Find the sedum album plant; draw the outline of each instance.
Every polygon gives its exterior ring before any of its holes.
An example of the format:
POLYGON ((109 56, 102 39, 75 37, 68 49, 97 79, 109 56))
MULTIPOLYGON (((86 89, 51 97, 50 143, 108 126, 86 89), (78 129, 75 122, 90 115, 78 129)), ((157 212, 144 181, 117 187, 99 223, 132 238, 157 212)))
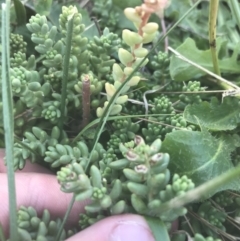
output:
MULTIPOLYGON (((183 241, 187 240, 202 241, 237 240, 239 229, 240 200, 239 195, 239 122, 239 53, 235 40, 240 37, 236 27, 240 15, 239 4, 236 0, 218 2, 194 1, 145 0, 132 2, 108 0, 88 1, 87 7, 75 2, 69 4, 64 1, 24 1, 8 1, 2 5, 1 80, 0 125, 1 147, 6 148, 6 161, 11 199, 10 208, 10 240, 62 240, 108 216, 129 213, 141 214, 148 223, 156 240, 183 241), (38 216, 34 207, 20 207, 16 215, 15 201, 14 171, 23 169, 27 161, 45 166, 55 174, 61 191, 74 194, 72 202, 88 200, 84 213, 79 214, 79 222, 68 230, 64 225, 71 206, 63 219, 52 220, 48 209, 38 216), (226 34, 216 39, 216 24, 218 29, 226 34), (90 17, 98 21, 92 22, 90 17)), ((0 240, 3 235, 0 228, 0 240)))

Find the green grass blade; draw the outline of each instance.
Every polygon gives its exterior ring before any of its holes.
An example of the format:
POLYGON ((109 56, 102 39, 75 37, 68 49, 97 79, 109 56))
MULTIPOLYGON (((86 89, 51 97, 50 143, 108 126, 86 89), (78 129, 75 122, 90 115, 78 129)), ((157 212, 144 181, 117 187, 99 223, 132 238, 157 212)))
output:
POLYGON ((160 38, 156 44, 136 67, 132 73, 130 74, 126 80, 119 88, 115 93, 109 102, 109 103, 102 116, 100 119, 100 122, 95 135, 94 141, 94 145, 89 157, 88 161, 86 165, 86 169, 88 168, 90 161, 92 157, 93 151, 94 151, 99 139, 103 129, 109 116, 111 110, 116 100, 119 96, 120 95, 122 90, 140 67, 145 60, 150 56, 157 47, 173 29, 177 26, 178 26, 181 21, 201 2, 201 0, 200 0, 193 4, 192 6, 173 26, 167 31, 165 35, 160 38))
POLYGON ((63 74, 61 92, 61 108, 60 106, 61 115, 58 126, 61 131, 61 137, 65 118, 65 112, 67 93, 67 88, 68 78, 69 66, 71 51, 72 38, 74 14, 68 20, 67 32, 66 41, 65 54, 63 64, 63 74))
POLYGON ((26 24, 26 11, 25 7, 21 1, 19 0, 14 0, 13 3, 14 1, 14 6, 17 19, 17 23, 18 25, 22 25, 26 24))
POLYGON ((7 164, 8 187, 9 193, 9 210, 10 218, 9 216, 10 232, 10 240, 18 241, 17 224, 17 216, 15 183, 14 168, 13 162, 14 154, 13 156, 14 134, 14 128, 13 107, 12 92, 11 88, 10 73, 10 55, 9 38, 10 32, 9 34, 10 25, 9 23, 10 1, 6 0, 6 4, 2 3, 2 28, 1 32, 2 36, 2 81, 2 91, 3 113, 3 120, 5 135, 6 158, 7 164))
POLYGON ((228 3, 230 7, 232 13, 236 20, 238 26, 240 29, 240 10, 239 1, 237 0, 229 0, 228 3))
MULTIPOLYGON (((66 102, 67 90, 68 74, 69 66, 71 51, 72 36, 74 20, 74 16, 75 14, 71 15, 73 16, 69 16, 67 29, 66 46, 64 59, 63 66, 63 78, 62 82, 61 99, 61 117, 59 122, 59 126, 58 126, 61 131, 61 135, 62 137, 62 133, 65 116, 65 108, 66 102)), ((65 224, 69 215, 75 200, 75 199, 74 195, 73 197, 70 204, 69 204, 67 212, 65 214, 64 219, 58 232, 57 236, 55 240, 57 241, 59 240, 65 224)))
MULTIPOLYGON (((73 143, 79 140, 82 135, 88 130, 92 128, 92 127, 96 125, 100 122, 100 118, 98 118, 91 122, 81 130, 77 136, 73 139, 72 143, 73 143)), ((143 118, 139 120, 144 120, 145 116, 146 117, 145 113, 144 115, 128 115, 116 116, 112 116, 108 117, 106 121, 110 121, 114 120, 130 118, 143 118)), ((148 117, 152 117, 167 116, 172 116, 175 114, 148 114, 148 117)), ((146 122, 147 120, 145 118, 146 122)), ((31 152, 31 149, 30 150, 31 152)))
POLYGON ((163 221, 162 221, 158 218, 153 218, 148 216, 144 216, 145 219, 148 224, 148 225, 151 230, 154 237, 155 241, 162 241, 162 240, 166 241, 170 241, 170 240, 167 228, 163 221))
POLYGON ((0 222, 0 240, 2 241, 6 241, 6 239, 4 235, 2 224, 0 222))
POLYGON ((61 235, 65 224, 71 211, 75 201, 75 195, 73 195, 73 196, 66 212, 63 220, 61 224, 58 232, 56 237, 54 241, 60 241, 61 235))

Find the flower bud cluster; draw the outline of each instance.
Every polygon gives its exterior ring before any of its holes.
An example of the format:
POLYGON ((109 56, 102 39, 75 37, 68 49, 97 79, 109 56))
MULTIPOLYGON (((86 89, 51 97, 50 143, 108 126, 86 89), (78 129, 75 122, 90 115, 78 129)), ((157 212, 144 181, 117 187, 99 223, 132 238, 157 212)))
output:
POLYGON ((235 199, 234 195, 232 195, 226 192, 219 192, 221 193, 217 193, 214 198, 214 200, 219 206, 224 207, 231 206, 229 205, 233 204, 236 199, 235 199))
POLYGON ((147 128, 142 128, 142 132, 148 142, 152 141, 157 137, 161 139, 168 133, 169 133, 176 130, 195 130, 196 128, 195 126, 191 125, 190 126, 184 118, 182 113, 177 114, 174 108, 172 103, 169 98, 163 95, 154 98, 153 106, 150 110, 150 113, 155 114, 159 114, 159 116, 155 117, 149 117, 149 121, 147 125, 147 128))
POLYGON ((202 102, 202 99, 203 95, 199 93, 193 93, 191 94, 190 92, 198 92, 198 91, 203 92, 207 89, 205 87, 201 87, 201 83, 198 81, 189 81, 187 84, 182 87, 182 91, 184 92, 188 92, 190 93, 189 94, 187 93, 180 94, 179 99, 186 104, 194 104, 194 103, 198 104, 202 102))
POLYGON ((119 32, 119 28, 118 28, 120 20, 120 16, 121 12, 120 12, 118 7, 114 6, 113 0, 96 0, 92 3, 94 4, 92 10, 93 13, 97 18, 102 20, 98 23, 101 28, 102 29, 103 29, 107 26, 111 32, 117 33, 118 30, 119 32))
POLYGON ((10 51, 11 57, 15 56, 13 55, 19 53, 26 54, 26 49, 27 43, 23 40, 23 36, 18 34, 11 33, 10 36, 10 51))
POLYGON ((17 67, 11 69, 10 76, 12 84, 12 88, 13 92, 16 96, 19 96, 24 103, 29 107, 33 107, 38 105, 42 103, 43 99, 43 94, 41 89, 41 85, 39 82, 40 77, 38 72, 36 71, 29 71, 23 67, 21 65, 18 69, 17 67))
POLYGON ((184 240, 189 239, 195 241, 221 241, 222 239, 211 237, 213 236, 204 237, 202 234, 198 233, 195 232, 195 233, 194 237, 190 237, 190 235, 185 233, 177 233, 173 234, 173 235, 171 239, 173 241, 186 241, 184 240))
POLYGON ((169 71, 170 59, 168 55, 168 53, 159 51, 156 55, 155 53, 151 58, 150 56, 148 67, 153 70, 152 78, 155 80, 156 84, 164 84, 169 81, 171 80, 170 74, 169 71))
POLYGON ((21 52, 16 52, 18 53, 14 53, 12 57, 10 59, 11 68, 17 68, 15 67, 19 68, 21 66, 25 68, 26 68, 27 65, 26 54, 21 52))
POLYGON ((210 227, 213 226, 223 231, 226 231, 225 222, 227 217, 227 213, 223 210, 218 209, 214 204, 209 201, 205 201, 198 207, 197 214, 201 217, 202 223, 201 221, 199 225, 199 221, 195 219, 193 219, 193 225, 197 227, 199 227, 199 233, 203 234, 217 238, 218 234, 215 230, 210 227), (206 222, 210 224, 206 226, 206 222))
POLYGON ((221 241, 221 239, 210 237, 206 237, 205 239, 202 235, 197 233, 197 235, 196 233, 193 239, 193 241, 221 241))

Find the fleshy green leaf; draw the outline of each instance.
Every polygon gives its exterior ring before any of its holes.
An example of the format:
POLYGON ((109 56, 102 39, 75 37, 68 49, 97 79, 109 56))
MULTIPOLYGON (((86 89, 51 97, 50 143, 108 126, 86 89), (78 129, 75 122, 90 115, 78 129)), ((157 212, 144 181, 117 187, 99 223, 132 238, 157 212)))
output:
POLYGON ((210 103, 205 101, 199 104, 195 104, 187 106, 184 111, 184 117, 187 121, 200 126, 214 131, 231 130, 235 129, 240 122, 240 115, 239 102, 237 98, 225 98, 223 103, 219 103, 218 99, 213 97, 210 103))
MULTIPOLYGON (((213 72, 212 58, 210 50, 202 50, 198 49, 194 40, 188 37, 185 42, 176 49, 178 52, 188 59, 209 70, 213 72)), ((190 79, 200 77, 205 75, 205 73, 197 68, 182 60, 175 56, 171 56, 170 71, 171 76, 174 80, 181 81, 189 80, 190 79)), ((237 74, 240 73, 240 65, 237 61, 237 58, 239 50, 236 47, 231 57, 222 59, 219 60, 219 66, 222 73, 233 73, 237 74)), ((221 38, 217 38, 217 53, 219 54, 221 47, 225 41, 221 38)))
POLYGON ((26 10, 24 6, 21 1, 17 0, 12 1, 14 2, 14 6, 17 18, 17 22, 19 26, 20 25, 26 24, 26 10))
POLYGON ((148 216, 144 216, 145 219, 148 224, 148 225, 151 230, 154 237, 156 241, 170 241, 170 240, 167 229, 166 225, 159 219, 157 218, 153 218, 148 216))
MULTIPOLYGON (((162 151, 170 154, 171 161, 170 162, 170 169, 172 173, 178 173, 180 176, 185 175, 192 179, 196 186, 198 186, 220 175, 230 169, 234 167, 230 157, 233 148, 228 145, 228 139, 223 137, 219 138, 218 139, 212 136, 207 132, 187 131, 177 131, 167 134, 162 147, 162 151)), ((239 183, 240 179, 238 179, 214 191, 217 192, 228 189, 236 190, 240 189, 239 183)))
POLYGON ((37 13, 41 14, 39 15, 44 15, 48 16, 51 10, 52 2, 52 0, 37 0, 39 1, 34 1, 34 7, 37 13))

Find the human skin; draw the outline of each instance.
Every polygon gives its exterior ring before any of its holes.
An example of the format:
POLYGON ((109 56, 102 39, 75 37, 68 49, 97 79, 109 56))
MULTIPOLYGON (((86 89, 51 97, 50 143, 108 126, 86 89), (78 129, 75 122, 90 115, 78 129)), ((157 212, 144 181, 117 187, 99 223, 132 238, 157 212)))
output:
MULTIPOLYGON (((27 162, 26 167, 22 170, 17 172, 15 176, 17 203, 17 209, 21 206, 30 206, 34 207, 40 216, 44 209, 48 209, 52 219, 57 218, 63 218, 72 197, 72 195, 61 192, 60 187, 54 175, 48 170, 38 165, 27 162)), ((100 221, 99 222, 69 238, 67 241, 126 241, 130 240, 145 241, 155 241, 147 224, 141 216, 130 214, 113 216, 100 221)), ((2 224, 5 236, 8 236, 9 215, 8 200, 8 194, 6 168, 4 164, 4 150, 0 150, 0 195, 1 199, 0 212, 0 223, 2 224)), ((79 213, 84 212, 84 205, 86 205, 87 202, 75 202, 67 223, 68 227, 77 223, 79 218, 79 213)))

